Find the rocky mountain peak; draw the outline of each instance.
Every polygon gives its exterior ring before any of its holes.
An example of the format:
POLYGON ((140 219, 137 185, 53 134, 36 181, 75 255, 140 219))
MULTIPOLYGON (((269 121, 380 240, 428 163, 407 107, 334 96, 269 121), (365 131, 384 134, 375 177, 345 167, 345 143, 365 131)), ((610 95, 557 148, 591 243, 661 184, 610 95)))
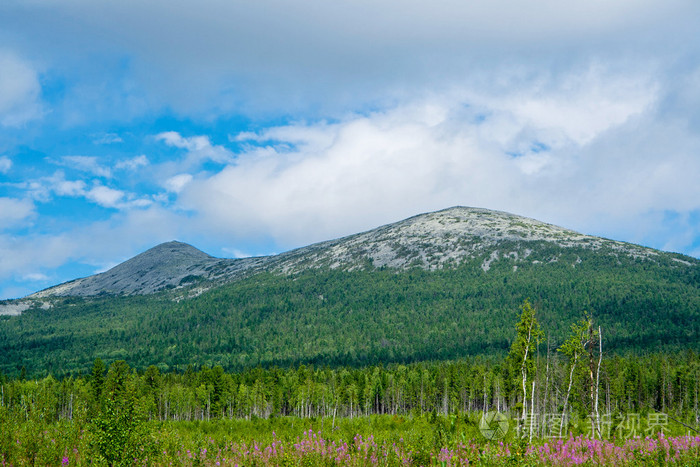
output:
POLYGON ((211 259, 212 257, 206 253, 186 243, 174 241, 164 243, 160 244, 144 252, 129 260, 125 264, 132 262, 163 264, 169 263, 193 260, 197 261, 211 259))
POLYGON ((105 272, 59 285, 34 294, 31 298, 40 298, 53 295, 79 295, 86 296, 104 294, 146 294, 155 292, 162 289, 174 287, 184 282, 194 281, 205 274, 206 268, 220 260, 209 255, 188 244, 176 241, 171 241, 152 248, 112 268, 105 272))

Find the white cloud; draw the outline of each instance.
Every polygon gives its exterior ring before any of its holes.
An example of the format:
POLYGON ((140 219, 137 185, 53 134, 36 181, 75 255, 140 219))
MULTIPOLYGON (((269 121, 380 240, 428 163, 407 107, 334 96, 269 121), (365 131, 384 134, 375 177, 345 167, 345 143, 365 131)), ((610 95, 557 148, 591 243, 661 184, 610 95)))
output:
POLYGON ((234 156, 229 150, 222 146, 218 145, 212 145, 208 137, 204 136, 182 137, 179 133, 172 131, 161 133, 155 136, 156 140, 164 142, 168 146, 184 149, 187 151, 186 159, 179 166, 184 169, 193 168, 207 161, 225 164, 230 163, 234 161, 234 156))
MULTIPOLYGON (((193 181, 183 190, 181 200, 185 207, 199 212, 210 229, 228 229, 235 235, 252 237, 269 234, 285 245, 320 240, 374 226, 391 215, 394 219, 454 203, 456 194, 468 186, 472 189, 484 184, 484 170, 501 166, 506 158, 478 150, 477 144, 468 133, 458 128, 449 129, 449 124, 426 125, 424 115, 412 109, 417 118, 407 117, 407 109, 401 108, 367 117, 355 118, 340 124, 326 126, 326 141, 334 141, 329 147, 318 146, 309 141, 299 147, 314 149, 270 153, 270 149, 253 152, 240 156, 237 166, 229 166, 213 177, 193 181), (468 169, 480 165, 481 171, 468 169)), ((294 142, 314 132, 307 128, 289 128, 284 130, 294 142)))
POLYGON ((40 281, 45 281, 49 279, 49 278, 46 274, 40 273, 30 273, 23 276, 24 281, 25 280, 37 282, 40 281))
MULTIPOLYGON (((87 264, 101 270, 132 257, 159 243, 183 237, 183 227, 187 224, 176 215, 161 208, 154 206, 147 209, 118 212, 105 221, 92 222, 86 225, 77 225, 66 231, 47 234, 35 234, 24 236, 0 235, 0 280, 14 277, 22 278, 30 274, 40 274, 70 262, 87 264)), ((57 282, 70 280, 76 277, 50 275, 57 282)))
POLYGON ((10 186, 24 190, 25 194, 32 199, 39 202, 47 202, 51 200, 54 195, 63 196, 84 196, 86 184, 81 180, 66 180, 65 173, 60 170, 47 177, 15 183, 10 186))
MULTIPOLYGON (((585 75, 507 92, 481 95, 475 105, 468 101, 474 94, 444 95, 363 116, 351 116, 341 122, 286 126, 231 137, 237 141, 254 141, 264 147, 250 146, 236 162, 214 175, 191 180, 179 193, 179 206, 197 213, 200 229, 219 233, 222 237, 253 241, 256 237, 269 235, 285 248, 348 234, 422 212, 460 204, 504 210, 591 232, 613 231, 619 225, 642 226, 652 213, 665 210, 686 213, 700 210, 700 187, 696 179, 700 169, 700 138, 682 122, 670 122, 659 118, 659 104, 665 97, 651 73, 632 77, 594 69, 585 75)), ((649 243, 652 230, 641 238, 649 243)))
POLYGON ((200 150, 211 146, 207 137, 201 136, 186 138, 182 137, 179 133, 172 131, 168 131, 156 135, 156 140, 163 142, 170 146, 187 149, 191 151, 200 150))
POLYGON ((66 196, 73 197, 84 196, 86 192, 86 183, 81 180, 66 180, 61 177, 60 178, 56 177, 54 181, 52 189, 56 195, 61 196, 66 196))
MULTIPOLYGON (((0 256, 3 260, 0 264, 0 278, 20 277, 35 273, 40 269, 57 267, 65 263, 67 259, 73 257, 80 249, 80 245, 76 238, 72 240, 70 235, 63 235, 59 234, 54 236, 40 236, 24 237, 4 235, 0 235, 0 256)), ((85 246, 89 246, 91 242, 86 242, 85 246)))
POLYGON ((29 200, 4 197, 0 197, 0 230, 4 230, 24 223, 29 219, 36 215, 34 203, 29 200))
MULTIPOLYGON (((175 5, 164 0, 111 2, 37 0, 0 5, 0 29, 19 43, 23 56, 0 51, 0 126, 19 126, 41 117, 48 110, 62 126, 109 121, 109 128, 121 128, 121 122, 153 121, 166 114, 210 128, 193 137, 166 131, 155 138, 183 154, 159 165, 140 155, 107 165, 94 158, 73 155, 60 163, 103 179, 68 180, 64 174, 12 184, 36 202, 59 196, 81 197, 117 211, 110 220, 47 236, 0 237, 0 276, 31 274, 72 261, 90 261, 101 267, 131 256, 136 248, 196 231, 219 237, 245 251, 264 251, 252 244, 260 238, 279 249, 350 233, 425 211, 461 204, 500 209, 591 232, 697 252, 700 227, 691 221, 666 223, 663 212, 690 218, 699 214, 700 107, 697 26, 700 3, 691 0, 562 2, 538 0, 520 4, 504 0, 422 2, 411 0, 312 2, 203 2, 175 5), (254 123, 292 119, 299 122, 230 136, 238 155, 218 144, 222 120, 239 117, 254 123), (120 176, 144 166, 165 192, 149 196, 137 193, 120 176), (50 95, 51 108, 42 103, 42 82, 65 87, 66 92, 50 95), (163 211, 172 195, 191 218, 163 211), (207 161, 226 166, 216 173, 201 173, 207 161)), ((0 211, 19 225, 32 219, 31 201, 13 201, 0 211)), ((96 144, 121 143, 120 135, 106 133, 91 137, 96 144)), ((10 170, 8 158, 0 157, 0 172, 10 170)))
POLYGON ((12 53, 0 50, 0 99, 0 125, 12 127, 20 126, 31 120, 41 117, 43 113, 41 98, 41 88, 36 70, 28 63, 12 53))
POLYGON ((50 176, 11 185, 17 188, 23 189, 27 195, 37 202, 50 202, 55 196, 64 197, 84 198, 89 201, 106 208, 112 208, 121 210, 140 209, 152 206, 157 198, 124 191, 119 189, 106 186, 98 181, 93 181, 92 186, 82 180, 67 180, 64 171, 58 171, 50 176))
POLYGON ((149 160, 145 155, 141 155, 130 159, 119 161, 115 166, 116 169, 136 170, 140 167, 144 167, 149 165, 149 160))
POLYGON ((178 193, 188 184, 192 181, 193 177, 189 174, 180 174, 170 178, 166 180, 164 185, 167 190, 171 192, 178 193))
POLYGON ((531 80, 506 83, 485 94, 483 89, 472 90, 468 94, 467 101, 478 106, 482 104, 487 112, 496 112, 508 120, 494 129, 494 136, 507 144, 518 145, 518 138, 531 139, 532 135, 528 131, 538 132, 541 140, 553 148, 571 143, 582 145, 591 141, 602 132, 620 125, 630 118, 643 112, 658 100, 659 89, 653 78, 653 70, 639 68, 635 74, 610 72, 598 64, 592 64, 585 68, 554 76, 541 76, 531 80))
POLYGON ((273 0, 265 2, 206 2, 173 4, 164 0, 146 2, 124 1, 106 5, 81 0, 69 2, 32 2, 31 7, 20 2, 4 8, 0 27, 21 38, 24 46, 94 91, 73 97, 100 103, 116 101, 124 109, 170 108, 181 114, 195 113, 206 118, 233 112, 315 110, 364 109, 403 98, 453 86, 486 71, 485 80, 497 80, 499 69, 556 69, 596 58, 618 62, 628 57, 632 63, 677 59, 679 51, 698 50, 696 20, 700 7, 694 0, 590 2, 575 3, 537 0, 517 5, 507 0, 446 1, 425 3, 417 0, 385 0, 367 3, 347 0, 331 2, 273 0), (99 53, 115 60, 130 57, 126 79, 111 86, 103 86, 105 62, 90 59, 99 53))
POLYGON ((262 137, 260 134, 253 132, 241 132, 235 135, 229 135, 229 140, 232 142, 239 142, 254 141, 258 142, 264 139, 262 137))
POLYGON ((126 194, 122 191, 114 189, 101 185, 96 185, 85 193, 86 198, 104 207, 113 208, 120 206, 126 194))
MULTIPOLYGON (((78 225, 70 230, 49 234, 36 234, 25 236, 0 235, 0 279, 15 277, 21 278, 33 274, 40 274, 70 262, 75 262, 93 265, 95 269, 101 269, 125 260, 158 243, 181 237, 180 230, 183 223, 176 215, 157 207, 146 209, 115 213, 109 220, 83 225, 78 225)), ((61 277, 56 281, 66 281, 76 277, 61 277)))
POLYGON ((63 156, 58 163, 61 165, 83 171, 99 177, 110 178, 112 177, 112 173, 110 169, 99 164, 99 158, 95 156, 84 156, 75 155, 71 156, 63 156))
POLYGON ((112 208, 122 210, 143 209, 154 205, 151 199, 132 193, 127 193, 123 191, 98 184, 82 194, 85 198, 105 208, 112 208))
POLYGON ((0 173, 6 173, 11 169, 12 165, 12 160, 5 156, 1 156, 3 157, 0 157, 0 173))

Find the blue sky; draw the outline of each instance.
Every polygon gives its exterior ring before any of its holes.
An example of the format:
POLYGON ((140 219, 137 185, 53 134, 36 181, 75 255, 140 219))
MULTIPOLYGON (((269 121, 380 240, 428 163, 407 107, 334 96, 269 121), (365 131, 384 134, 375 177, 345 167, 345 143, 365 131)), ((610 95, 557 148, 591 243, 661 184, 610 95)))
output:
POLYGON ((268 254, 361 231, 423 212, 461 205, 503 210, 593 234, 700 257, 700 41, 697 31, 700 3, 693 1, 472 1, 363 0, 345 1, 174 1, 10 0, 0 3, 0 298, 15 298, 64 281, 102 271, 161 242, 178 238, 216 256, 231 257, 268 254))

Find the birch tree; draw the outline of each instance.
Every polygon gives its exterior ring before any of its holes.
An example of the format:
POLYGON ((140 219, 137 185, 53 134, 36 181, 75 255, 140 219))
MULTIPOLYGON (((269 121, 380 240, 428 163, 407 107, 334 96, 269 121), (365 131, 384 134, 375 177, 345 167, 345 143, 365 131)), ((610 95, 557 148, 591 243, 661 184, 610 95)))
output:
POLYGON ((587 335, 590 322, 590 318, 586 318, 572 324, 570 333, 567 339, 561 347, 556 350, 567 356, 569 361, 569 372, 568 385, 563 407, 559 430, 559 436, 561 436, 566 413, 573 383, 575 378, 577 365, 585 352, 585 346, 587 342, 587 335))
MULTIPOLYGON (((535 315, 535 310, 530 303, 528 299, 522 304, 520 320, 516 326, 517 335, 511 346, 509 356, 510 366, 512 370, 512 374, 519 374, 522 391, 522 418, 526 420, 528 399, 527 386, 528 378, 533 378, 536 371, 535 358, 537 347, 544 337, 544 334, 540 327, 535 315)), ((534 385, 532 390, 534 394, 534 385)))

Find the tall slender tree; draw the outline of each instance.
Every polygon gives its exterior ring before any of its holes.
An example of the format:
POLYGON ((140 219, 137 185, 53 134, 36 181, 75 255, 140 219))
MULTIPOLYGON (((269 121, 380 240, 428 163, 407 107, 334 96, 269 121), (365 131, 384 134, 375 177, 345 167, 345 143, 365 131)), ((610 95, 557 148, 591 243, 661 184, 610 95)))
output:
POLYGON ((522 384, 522 418, 526 420, 528 399, 527 386, 528 379, 533 379, 536 372, 535 358, 537 347, 544 337, 544 333, 541 329, 535 315, 535 310, 530 303, 529 300, 525 300, 521 308, 521 316, 519 321, 516 326, 516 337, 512 344, 508 358, 512 376, 518 374, 522 384))
POLYGON ((559 430, 559 436, 561 436, 569 400, 573 383, 576 378, 576 369, 579 361, 585 353, 585 346, 587 342, 587 334, 590 322, 590 318, 588 316, 571 325, 571 330, 567 339, 561 347, 556 350, 563 353, 569 359, 569 374, 567 390, 563 406, 559 430))

